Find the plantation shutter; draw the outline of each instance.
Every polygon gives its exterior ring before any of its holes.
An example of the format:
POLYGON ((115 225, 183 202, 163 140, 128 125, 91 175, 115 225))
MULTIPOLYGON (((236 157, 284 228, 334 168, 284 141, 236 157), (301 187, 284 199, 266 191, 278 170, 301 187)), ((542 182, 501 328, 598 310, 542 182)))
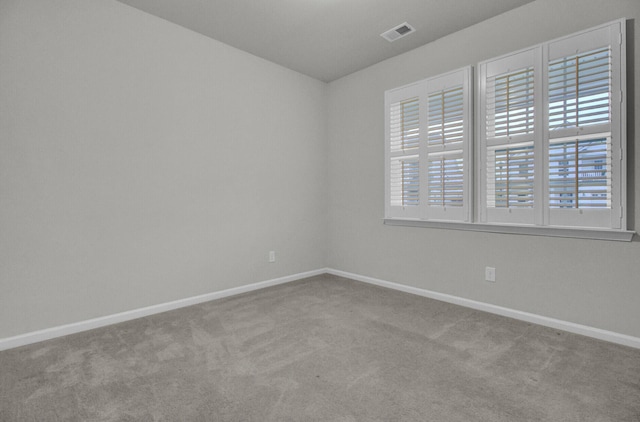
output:
POLYGON ((541 142, 538 134, 540 94, 538 94, 540 82, 539 59, 541 48, 532 49, 480 64, 479 82, 484 94, 482 99, 480 129, 482 134, 480 157, 482 170, 481 189, 482 196, 481 209, 481 221, 486 222, 516 223, 535 224, 535 211, 538 206, 537 197, 541 191, 537 176, 540 171, 539 155, 541 142))
POLYGON ((586 208, 611 208, 611 145, 610 138, 565 141, 552 143, 549 147, 549 208, 575 209, 586 208))
POLYGON ((549 225, 613 228, 620 228, 622 216, 621 199, 625 196, 622 191, 621 135, 616 132, 620 126, 621 83, 624 72, 620 65, 621 56, 622 30, 620 22, 551 42, 548 49, 547 78, 547 155, 546 184, 545 195, 549 225))
POLYGON ((493 139, 521 134, 531 134, 534 130, 534 70, 532 66, 487 78, 488 93, 486 98, 487 102, 487 137, 493 139))
POLYGON ((567 128, 583 127, 593 125, 609 125, 611 117, 610 108, 611 86, 611 54, 609 46, 598 49, 557 59, 549 63, 548 83, 549 95, 549 127, 551 131, 567 128))
POLYGON ((519 208, 530 209, 534 207, 534 147, 530 144, 525 144, 521 146, 504 146, 489 149, 487 153, 487 203, 489 208, 519 208))
POLYGON ((420 187, 419 178, 419 159, 417 155, 414 156, 406 156, 395 158, 391 161, 391 205, 395 207, 414 207, 420 205, 419 191, 420 187))
POLYGON ((387 147, 386 152, 387 161, 386 168, 386 217, 418 218, 420 214, 421 195, 420 168, 421 119, 422 107, 420 97, 421 91, 419 83, 387 92, 385 98, 387 147))
POLYGON ((428 203, 430 207, 439 207, 445 209, 448 207, 463 207, 465 202, 464 181, 465 166, 462 151, 443 154, 430 154, 428 161, 428 203))
POLYGON ((470 221, 470 159, 471 137, 471 68, 467 67, 450 73, 431 78, 426 81, 427 110, 426 163, 423 173, 426 184, 426 219, 437 220, 470 221))

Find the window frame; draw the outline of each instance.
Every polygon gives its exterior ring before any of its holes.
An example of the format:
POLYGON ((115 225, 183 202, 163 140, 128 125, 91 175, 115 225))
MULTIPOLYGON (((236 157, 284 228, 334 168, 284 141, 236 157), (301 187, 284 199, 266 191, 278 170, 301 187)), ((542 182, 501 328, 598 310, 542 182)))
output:
POLYGON ((476 111, 478 115, 478 121, 476 139, 478 161, 476 165, 479 170, 476 175, 478 218, 477 222, 485 224, 511 224, 532 225, 541 223, 541 219, 536 218, 540 213, 540 202, 535 200, 541 196, 540 184, 534 182, 537 175, 541 174, 540 160, 535 158, 539 153, 542 144, 541 131, 541 120, 534 111, 533 133, 527 133, 487 138, 487 107, 486 100, 487 82, 488 78, 505 74, 514 74, 526 68, 533 68, 534 98, 534 110, 539 110, 542 105, 542 99, 539 95, 535 95, 535 87, 542 84, 542 76, 540 70, 541 52, 537 45, 479 63, 478 68, 478 78, 476 94, 476 111), (524 147, 526 145, 533 145, 534 155, 534 166, 533 207, 521 209, 505 208, 491 208, 486 205, 488 195, 487 178, 487 150, 502 147, 507 149, 512 148, 524 147))
MULTIPOLYGON (((469 207, 466 220, 458 220, 450 218, 434 218, 424 211, 405 216, 389 212, 389 202, 388 109, 387 94, 402 88, 421 84, 455 72, 453 71, 385 92, 385 209, 384 224, 432 228, 545 236, 627 241, 631 241, 635 231, 627 230, 626 131, 627 104, 626 99, 626 19, 620 19, 478 63, 476 78, 471 80, 471 84, 475 83, 475 90, 471 89, 471 104, 476 107, 471 111, 469 119, 471 129, 470 143, 464 152, 469 156, 466 169, 470 178, 465 188, 466 203, 469 207), (549 132, 549 64, 554 60, 571 55, 550 54, 553 50, 583 39, 594 49, 599 46, 589 42, 592 34, 609 30, 612 68, 610 136, 612 140, 612 182, 615 192, 611 194, 611 223, 605 227, 592 224, 575 224, 574 216, 588 215, 594 211, 586 208, 566 209, 550 208, 549 167, 549 146, 560 141, 549 132), (529 218, 489 218, 491 213, 486 210, 486 127, 485 112, 486 78, 482 77, 483 65, 527 52, 534 55, 535 105, 533 144, 538 156, 535 160, 535 195, 533 216, 529 218), (562 220, 556 216, 569 213, 572 218, 562 220)), ((420 161, 421 165, 420 208, 427 209, 427 187, 422 175, 426 170, 422 162, 427 163, 426 148, 426 130, 422 130, 426 113, 426 107, 421 107, 420 161)), ((428 103, 426 89, 422 88, 421 102, 428 103)), ((518 144, 518 135, 509 140, 509 144, 518 144)), ((576 127, 576 131, 590 132, 588 127, 576 127)), ((469 66, 463 68, 473 75, 473 68, 469 66)), ((513 211, 502 214, 514 215, 513 211)))
MULTIPOLYGON (((549 182, 548 171, 545 172, 544 184, 545 196, 544 223, 551 227, 601 227, 610 230, 627 230, 627 224, 627 164, 624 158, 627 146, 626 122, 626 20, 620 19, 544 43, 545 60, 543 69, 545 78, 548 82, 549 64, 560 58, 572 56, 578 52, 583 52, 599 48, 602 39, 608 39, 611 55, 611 85, 610 112, 611 118, 608 124, 579 126, 552 131, 549 127, 544 133, 544 152, 548 158, 551 140, 568 139, 586 140, 609 136, 611 140, 611 183, 613 187, 611 194, 611 207, 607 209, 595 209, 581 208, 559 209, 550 207, 549 182), (609 131, 596 130, 608 126, 609 131), (559 136, 552 136, 555 131, 559 136)), ((547 83, 544 92, 543 120, 549 122, 549 91, 547 83)))
POLYGON ((386 91, 385 96, 385 218, 431 221, 447 221, 472 222, 473 204, 472 190, 473 170, 472 148, 473 136, 473 71, 471 65, 459 69, 386 91), (420 139, 418 148, 412 156, 417 154, 420 169, 419 188, 419 205, 392 205, 393 195, 392 188, 393 181, 398 177, 393 175, 392 160, 402 157, 401 153, 392 150, 392 125, 391 116, 393 107, 402 102, 418 97, 419 103, 419 115, 420 139), (462 97, 463 109, 462 113, 463 125, 462 139, 456 149, 447 144, 440 149, 428 146, 429 126, 429 95, 462 86, 462 97), (461 150, 463 170, 463 206, 429 206, 429 160, 436 155, 445 156, 461 150))

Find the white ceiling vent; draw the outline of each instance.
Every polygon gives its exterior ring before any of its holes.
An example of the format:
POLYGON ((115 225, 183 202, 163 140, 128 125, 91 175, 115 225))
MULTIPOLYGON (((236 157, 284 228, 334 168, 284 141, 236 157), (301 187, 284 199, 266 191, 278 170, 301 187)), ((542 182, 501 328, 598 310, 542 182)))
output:
POLYGON ((416 31, 414 28, 406 22, 405 22, 381 34, 381 36, 387 40, 387 41, 392 42, 416 31))

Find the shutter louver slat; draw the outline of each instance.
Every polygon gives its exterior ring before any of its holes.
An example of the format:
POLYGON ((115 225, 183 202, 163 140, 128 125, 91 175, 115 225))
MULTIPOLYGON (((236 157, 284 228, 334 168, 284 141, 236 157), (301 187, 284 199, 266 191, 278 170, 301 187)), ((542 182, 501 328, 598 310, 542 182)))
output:
POLYGON ((464 168, 462 151, 458 151, 453 153, 438 155, 429 159, 428 176, 428 202, 430 206, 453 207, 460 207, 464 205, 464 168))
POLYGON ((443 211, 450 207, 461 208, 465 206, 465 167, 463 150, 459 149, 464 141, 465 137, 465 103, 464 88, 462 84, 428 93, 428 121, 427 144, 428 151, 427 178, 427 202, 429 207, 437 207, 443 211), (449 150, 452 146, 456 150, 449 150))
POLYGON ((429 146, 446 145, 458 142, 462 142, 464 131, 464 98, 462 85, 457 87, 433 93, 428 96, 429 111, 428 116, 429 122, 427 142, 429 146))
POLYGON ((489 150, 487 156, 487 207, 492 208, 533 208, 534 202, 534 150, 532 145, 516 147, 504 147, 489 150))
POLYGON ((390 179, 391 195, 390 200, 392 206, 415 206, 419 205, 419 163, 418 156, 411 156, 392 160, 390 168, 390 179))
POLYGON ((488 223, 533 224, 536 218, 535 212, 540 193, 538 177, 537 163, 540 138, 538 133, 540 106, 540 91, 542 84, 539 65, 540 52, 536 47, 487 62, 480 67, 481 104, 480 125, 481 190, 480 220, 488 223))
POLYGON ((610 138, 599 138, 601 139, 579 140, 566 142, 552 143, 549 148, 549 207, 554 208, 611 208, 611 145, 610 138))
POLYGON ((530 67, 525 69, 487 78, 486 113, 486 137, 493 138, 533 133, 534 127, 534 69, 530 67))
POLYGON ((390 192, 389 202, 391 206, 403 207, 419 207, 420 176, 418 151, 420 142, 420 103, 418 97, 413 97, 391 104, 389 112, 390 144, 390 152, 395 155, 390 158, 389 176, 390 192))
POLYGON ((420 133, 419 104, 419 98, 412 98, 407 100, 395 103, 391 105, 390 116, 390 148, 392 152, 400 152, 419 148, 420 133))
POLYGON ((548 202, 551 210, 570 209, 612 209, 612 172, 610 127, 611 121, 611 108, 612 60, 610 46, 553 60, 549 64, 549 125, 550 135, 548 157, 548 202), (580 138, 573 140, 553 140, 554 132, 563 129, 579 128, 598 125, 596 130, 602 133, 591 135, 591 139, 580 138))
POLYGON ((549 129, 552 130, 586 126, 598 124, 609 124, 611 119, 610 113, 611 89, 611 56, 610 47, 594 50, 576 55, 562 58, 549 63, 549 129))

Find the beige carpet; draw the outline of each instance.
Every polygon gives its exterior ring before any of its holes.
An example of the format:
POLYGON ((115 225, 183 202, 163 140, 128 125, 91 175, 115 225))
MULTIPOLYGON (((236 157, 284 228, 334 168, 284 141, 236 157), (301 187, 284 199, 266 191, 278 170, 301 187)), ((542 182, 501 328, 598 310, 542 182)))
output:
POLYGON ((336 277, 320 276, 16 349, 0 352, 0 421, 350 421, 555 421, 640 421, 640 350, 633 349, 336 277))

